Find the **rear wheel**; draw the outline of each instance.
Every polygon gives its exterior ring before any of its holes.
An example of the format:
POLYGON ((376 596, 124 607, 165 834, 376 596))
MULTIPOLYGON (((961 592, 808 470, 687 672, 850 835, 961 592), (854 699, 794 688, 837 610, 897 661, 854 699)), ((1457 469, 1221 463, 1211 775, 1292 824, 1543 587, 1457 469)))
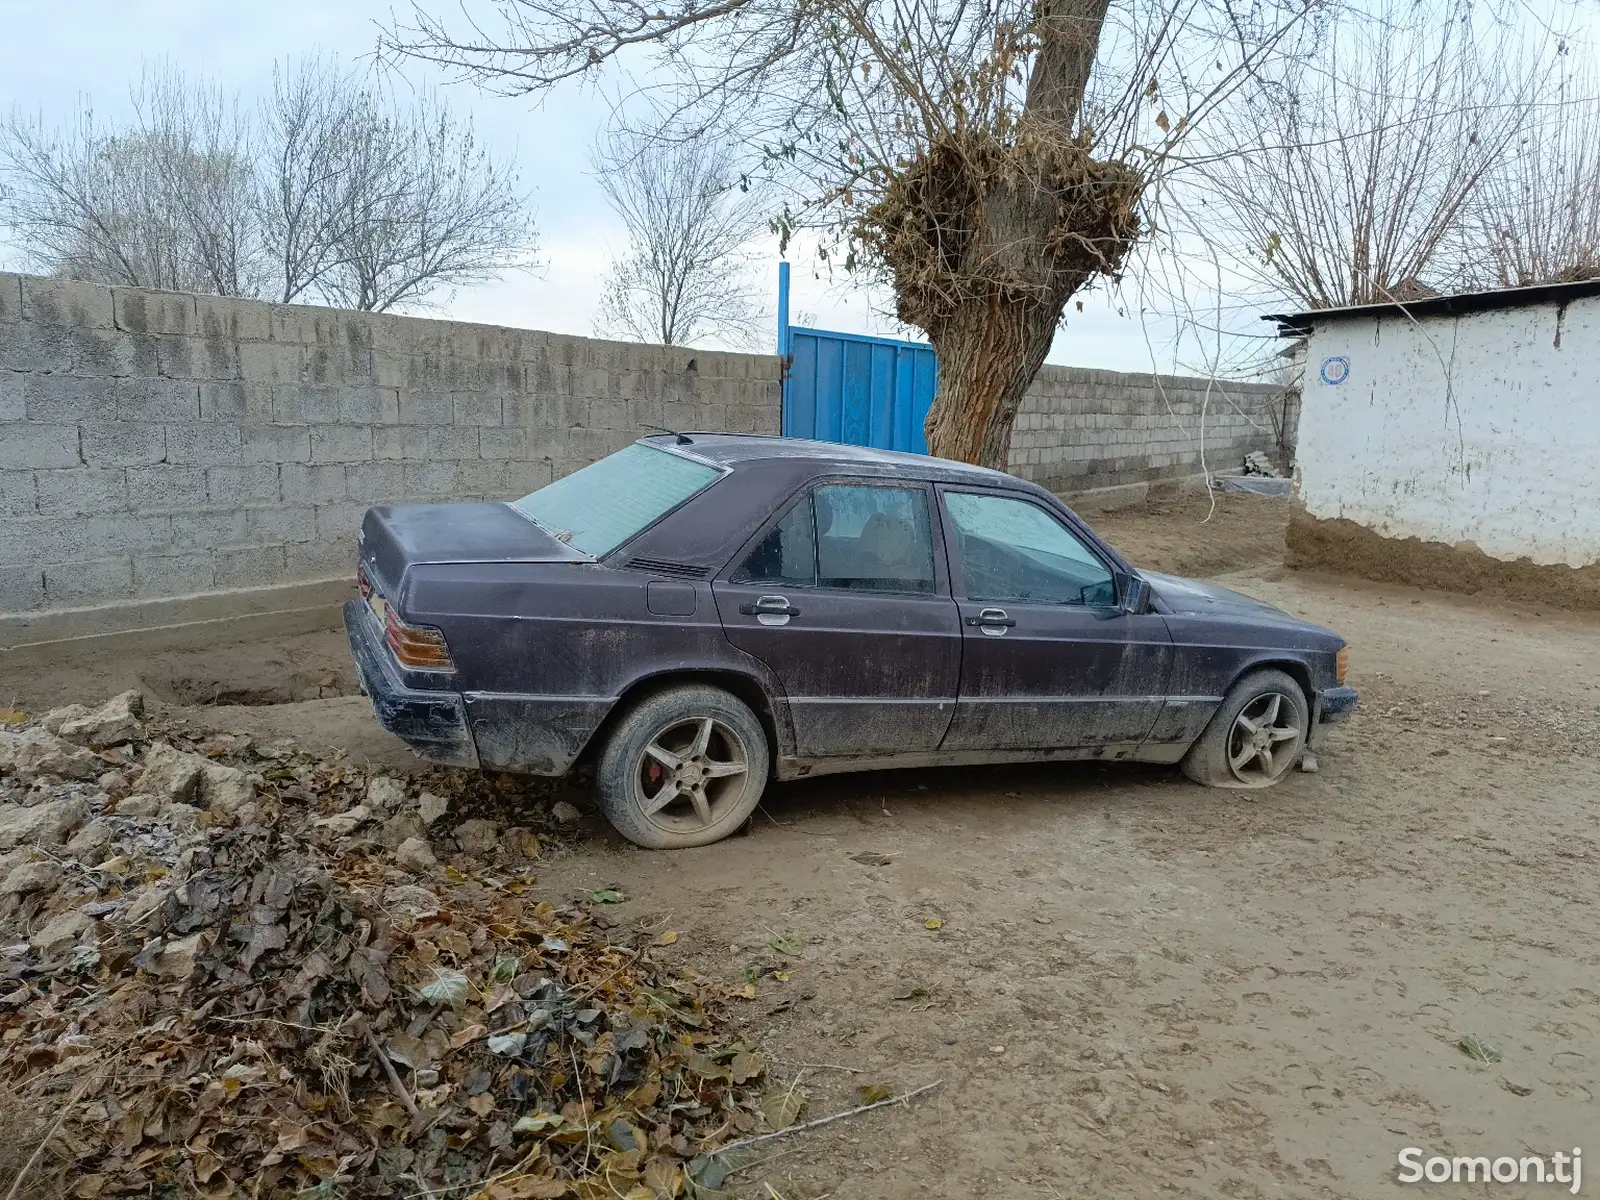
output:
POLYGON ((684 848, 712 843, 740 828, 760 800, 769 776, 769 743, 760 721, 742 701, 719 688, 691 684, 658 693, 639 704, 614 728, 595 771, 599 806, 616 829, 633 843, 650 848, 684 848))
POLYGON ((1309 730, 1309 709, 1303 691, 1291 677, 1280 670, 1264 669, 1245 676, 1233 686, 1204 732, 1182 760, 1182 769, 1189 778, 1206 786, 1251 789, 1273 786, 1292 770, 1304 751, 1309 730))

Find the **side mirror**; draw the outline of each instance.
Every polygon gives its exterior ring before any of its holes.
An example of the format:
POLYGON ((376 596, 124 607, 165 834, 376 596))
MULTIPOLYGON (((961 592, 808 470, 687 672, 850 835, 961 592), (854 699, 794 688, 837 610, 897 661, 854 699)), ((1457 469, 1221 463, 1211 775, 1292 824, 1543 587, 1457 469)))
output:
POLYGON ((1152 592, 1149 582, 1137 574, 1118 573, 1115 577, 1119 606, 1123 611, 1137 615, 1150 611, 1152 592))

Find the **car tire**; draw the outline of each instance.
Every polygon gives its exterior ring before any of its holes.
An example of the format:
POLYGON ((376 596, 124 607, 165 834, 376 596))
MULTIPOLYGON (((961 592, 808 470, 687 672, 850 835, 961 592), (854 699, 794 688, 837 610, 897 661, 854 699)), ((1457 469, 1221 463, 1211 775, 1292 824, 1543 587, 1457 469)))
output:
POLYGON ((1241 789, 1258 789, 1275 785, 1293 770, 1305 749, 1309 730, 1309 707, 1303 690, 1294 679, 1281 670, 1265 669, 1249 673, 1233 685, 1204 731, 1184 756, 1180 767, 1190 779, 1205 786, 1241 789))
POLYGON ((651 849, 677 849, 712 844, 743 826, 762 796, 770 773, 769 742, 763 725, 746 704, 725 690, 705 685, 684 685, 660 692, 635 705, 612 730, 596 767, 596 789, 599 807, 616 830, 633 843, 651 849))

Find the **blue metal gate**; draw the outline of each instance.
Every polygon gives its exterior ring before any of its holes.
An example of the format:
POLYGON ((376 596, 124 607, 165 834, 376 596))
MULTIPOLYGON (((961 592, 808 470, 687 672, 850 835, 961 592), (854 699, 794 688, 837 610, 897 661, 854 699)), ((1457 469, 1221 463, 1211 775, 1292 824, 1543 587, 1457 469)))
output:
POLYGON ((783 435, 926 454, 923 424, 936 392, 937 360, 930 344, 789 326, 788 317, 789 263, 779 263, 778 353, 785 361, 782 402, 783 435))

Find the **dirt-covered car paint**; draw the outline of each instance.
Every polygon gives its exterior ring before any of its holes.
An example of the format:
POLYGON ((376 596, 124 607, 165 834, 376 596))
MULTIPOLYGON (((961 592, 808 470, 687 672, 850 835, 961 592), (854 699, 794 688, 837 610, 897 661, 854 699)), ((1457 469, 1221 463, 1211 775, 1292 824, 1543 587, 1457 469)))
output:
POLYGON ((889 766, 1079 758, 1177 762, 1198 737, 1233 682, 1255 667, 1277 666, 1297 680, 1317 721, 1336 719, 1354 707, 1355 694, 1336 679, 1340 636, 1236 593, 1175 577, 1139 573, 1051 493, 1008 475, 937 459, 789 439, 699 433, 642 439, 640 444, 716 468, 715 479, 605 554, 590 556, 505 503, 374 507, 364 519, 358 551, 367 598, 346 605, 346 624, 363 681, 383 725, 436 761, 545 775, 569 771, 626 707, 660 687, 695 681, 715 684, 744 700, 766 725, 778 778, 889 766), (917 592, 741 581, 738 572, 782 518, 827 489, 869 487, 920 497, 933 558, 917 592), (1021 500, 1065 528, 1116 584, 1088 602, 1023 601, 1003 607, 968 598, 961 547, 950 518, 950 495, 1021 500), (441 631, 454 668, 407 670, 387 648, 382 617, 389 609, 406 624, 441 631))

